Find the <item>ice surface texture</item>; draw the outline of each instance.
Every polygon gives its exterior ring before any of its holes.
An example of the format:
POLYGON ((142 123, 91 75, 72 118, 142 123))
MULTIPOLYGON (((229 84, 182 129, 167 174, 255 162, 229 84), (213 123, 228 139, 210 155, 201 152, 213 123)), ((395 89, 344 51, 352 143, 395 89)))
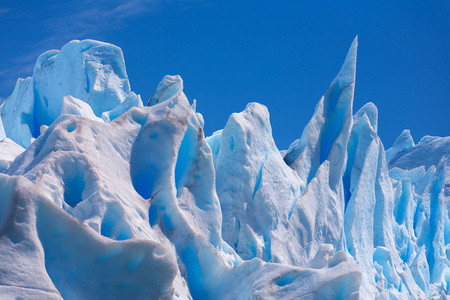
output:
POLYGON ((317 105, 314 114, 301 135, 286 151, 279 151, 273 139, 268 109, 259 103, 250 103, 242 112, 232 114, 224 128, 205 138, 203 130, 203 118, 189 102, 183 91, 181 76, 165 76, 144 108, 139 96, 131 92, 120 48, 96 41, 72 41, 61 50, 45 52, 37 61, 33 77, 19 80, 13 93, 0 108, 0 274, 0 295, 7 298, 62 299, 323 299, 419 299, 449 295, 450 277, 450 223, 445 199, 449 176, 445 174, 450 138, 425 137, 416 146, 408 130, 403 133, 390 150, 385 151, 377 132, 378 112, 374 103, 368 103, 353 115, 352 106, 355 81, 357 42, 355 38, 341 70, 317 105))

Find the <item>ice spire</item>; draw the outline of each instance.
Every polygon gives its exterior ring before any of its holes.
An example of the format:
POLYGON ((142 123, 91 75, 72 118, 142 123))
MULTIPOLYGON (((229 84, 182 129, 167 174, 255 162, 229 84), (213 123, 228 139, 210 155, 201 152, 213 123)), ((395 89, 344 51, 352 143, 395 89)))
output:
POLYGON ((393 157, 397 154, 401 152, 406 151, 410 148, 415 146, 415 144, 410 132, 411 131, 407 129, 406 128, 396 140, 391 148, 386 151, 386 159, 388 163, 390 162, 393 157))
POLYGON ((146 106, 152 106, 161 102, 163 102, 177 95, 183 91, 183 81, 179 75, 172 76, 166 75, 161 81, 158 85, 156 90, 149 100, 146 106))
POLYGON ((303 132, 301 138, 293 143, 289 148, 285 157, 285 162, 292 168, 297 171, 299 177, 308 183, 314 178, 319 166, 326 160, 330 161, 330 176, 329 181, 331 189, 336 189, 346 163, 345 162, 347 143, 352 123, 352 106, 354 91, 356 68, 357 47, 358 43, 357 37, 355 37, 340 71, 316 107, 315 113, 303 132))

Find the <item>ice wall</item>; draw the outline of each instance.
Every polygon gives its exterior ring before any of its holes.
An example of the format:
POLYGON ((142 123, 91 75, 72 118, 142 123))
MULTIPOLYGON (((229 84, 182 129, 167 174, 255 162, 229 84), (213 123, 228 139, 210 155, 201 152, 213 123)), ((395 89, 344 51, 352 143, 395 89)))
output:
POLYGON ((145 107, 129 86, 120 49, 112 45, 93 41, 73 41, 60 50, 47 52, 38 59, 33 77, 18 82, 13 93, 0 108, 4 133, 0 142, 0 259, 0 294, 6 298, 85 299, 154 299, 417 299, 445 297, 450 289, 450 223, 446 202, 449 138, 425 137, 416 146, 408 130, 404 131, 391 149, 386 152, 377 132, 378 112, 374 103, 368 103, 353 115, 352 106, 355 81, 357 39, 351 46, 341 70, 317 105, 312 117, 298 140, 281 154, 274 142, 268 109, 259 103, 249 103, 242 112, 232 114, 224 128, 205 138, 203 117, 187 99, 180 76, 164 76, 145 107))

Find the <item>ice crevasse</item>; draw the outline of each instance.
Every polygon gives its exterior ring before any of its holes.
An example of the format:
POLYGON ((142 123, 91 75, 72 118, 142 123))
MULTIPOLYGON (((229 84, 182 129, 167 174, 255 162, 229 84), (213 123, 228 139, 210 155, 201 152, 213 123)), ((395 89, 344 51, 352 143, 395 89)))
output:
POLYGON ((357 42, 355 38, 340 71, 318 103, 310 121, 288 149, 280 152, 273 140, 269 113, 265 106, 252 102, 241 112, 232 114, 224 128, 205 138, 203 118, 183 92, 183 82, 180 76, 165 76, 146 104, 131 89, 120 48, 110 44, 89 40, 71 42, 61 49, 47 52, 38 58, 32 77, 18 80, 13 93, 0 107, 0 292, 1 297, 44 299, 407 299, 445 298, 450 293, 450 222, 447 208, 449 179, 447 161, 450 151, 449 137, 424 137, 416 145, 409 131, 404 131, 391 148, 386 151, 377 133, 378 111, 372 102, 353 114, 352 107, 355 83, 357 42))

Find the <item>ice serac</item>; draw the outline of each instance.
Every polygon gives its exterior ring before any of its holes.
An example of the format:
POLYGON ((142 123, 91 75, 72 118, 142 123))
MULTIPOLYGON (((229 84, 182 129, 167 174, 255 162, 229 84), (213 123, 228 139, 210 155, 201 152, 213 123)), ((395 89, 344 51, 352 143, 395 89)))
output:
POLYGON ((116 46, 91 40, 73 41, 64 46, 60 51, 53 50, 45 53, 38 58, 33 74, 35 97, 35 107, 36 118, 39 123, 49 125, 58 117, 61 109, 62 99, 65 95, 70 95, 89 104, 96 116, 101 117, 102 113, 114 109, 131 95, 136 96, 132 94, 127 76, 122 52, 120 48, 116 46))
MULTIPOLYGON (((343 249, 343 227, 344 199, 342 177, 345 166, 347 142, 352 124, 352 104, 354 85, 357 41, 356 38, 351 47, 341 70, 329 89, 316 107, 316 111, 300 139, 290 147, 283 159, 272 138, 267 108, 254 103, 249 104, 243 112, 231 115, 224 129, 207 139, 213 151, 216 173, 217 192, 220 200, 223 216, 222 230, 224 238, 244 260, 256 257, 269 261, 300 266, 307 266, 324 244, 331 246, 332 252, 343 249)), ((367 108, 376 127, 376 107, 368 105, 367 108)))
MULTIPOLYGON (((417 145, 410 142, 405 143, 410 146, 402 151, 397 151, 398 147, 396 147, 397 141, 394 144, 394 146, 386 152, 395 153, 389 161, 389 168, 392 173, 397 173, 397 179, 399 175, 399 170, 409 171, 410 175, 409 177, 414 176, 414 174, 421 173, 433 166, 437 167, 440 164, 441 160, 445 160, 445 179, 444 196, 446 204, 450 207, 450 137, 438 137, 426 136, 421 139, 417 145), (418 171, 418 168, 423 168, 423 171, 418 171)), ((409 130, 405 130, 396 140, 404 140, 405 132, 407 132, 408 140, 412 141, 412 137, 409 133, 409 130)))
POLYGON ((215 159, 216 173, 216 187, 220 202, 223 216, 222 229, 224 240, 235 249, 238 254, 245 260, 257 257, 267 261, 286 263, 292 263, 298 255, 285 255, 289 250, 284 238, 272 240, 275 231, 287 225, 291 210, 300 195, 300 180, 296 173, 284 163, 272 137, 272 131, 269 121, 269 114, 266 107, 256 103, 250 103, 243 112, 231 115, 223 131, 217 132, 207 140, 217 155, 215 159))
POLYGON ((0 107, 0 111, 7 136, 23 147, 29 147, 31 138, 37 138, 40 134, 40 126, 45 125, 50 125, 60 114, 64 97, 69 95, 88 103, 97 117, 101 117, 105 113, 104 118, 108 121, 113 119, 133 106, 143 106, 139 96, 131 92, 121 49, 113 45, 92 40, 74 41, 70 42, 60 50, 51 50, 41 55, 37 60, 32 77, 24 80, 20 78, 13 93, 0 107))
POLYGON ((397 239, 402 242, 396 245, 403 260, 408 262, 415 280, 419 287, 426 292, 429 297, 443 293, 449 294, 448 286, 450 282, 448 252, 450 241, 450 224, 447 208, 444 201, 444 175, 445 163, 441 162, 437 167, 432 166, 424 173, 422 167, 411 172, 405 171, 401 173, 398 168, 393 177, 402 175, 400 181, 393 180, 395 185, 397 202, 394 216, 401 229, 400 235, 397 239))
POLYGON ((353 260, 358 262, 363 275, 361 294, 363 298, 376 296, 380 298, 384 297, 405 298, 422 298, 427 295, 416 284, 406 261, 401 258, 398 251, 398 244, 401 240, 398 226, 393 219, 394 211, 398 211, 395 205, 394 191, 388 175, 388 170, 384 152, 384 148, 373 125, 377 123, 372 113, 370 120, 366 113, 374 111, 371 105, 366 105, 355 114, 354 121, 348 146, 348 158, 346 170, 343 178, 346 204, 346 209, 344 219, 346 249, 353 260), (404 271, 398 274, 399 269, 404 271))
MULTIPOLYGON (((397 152, 389 162, 390 176, 396 189, 396 198, 399 199, 395 213, 396 221, 411 225, 405 225, 409 234, 403 234, 408 242, 401 246, 403 255, 414 261, 411 267, 414 277, 418 285, 430 296, 442 293, 449 294, 449 254, 450 238, 449 201, 449 175, 450 137, 436 137, 424 136, 417 145, 412 144, 405 150, 397 152), (407 221, 409 215, 412 220, 407 221)), ((394 145, 391 149, 395 150, 394 145)), ((396 140, 400 140, 401 136, 396 140)))
POLYGON ((152 106, 161 102, 163 102, 177 96, 178 94, 182 92, 183 88, 183 81, 179 75, 172 76, 166 75, 161 81, 158 85, 156 90, 149 100, 146 106, 152 106))
POLYGON ((332 244, 338 250, 343 248, 344 195, 342 178, 345 167, 347 155, 347 145, 353 120, 352 107, 355 79, 357 42, 356 37, 351 46, 341 70, 317 105, 313 116, 304 130, 300 139, 294 142, 287 151, 284 157, 285 163, 296 171, 301 180, 301 197, 292 209, 292 217, 289 224, 290 229, 298 232, 304 252, 304 260, 311 259, 322 243, 332 244))
POLYGON ((401 134, 396 140, 394 144, 391 148, 386 151, 386 159, 389 164, 391 160, 391 159, 398 154, 406 151, 411 148, 415 146, 415 144, 409 130, 405 129, 401 134))
POLYGON ((300 178, 308 184, 315 176, 317 171, 322 163, 327 159, 330 163, 330 170, 329 183, 330 187, 334 192, 338 192, 343 170, 345 165, 347 142, 352 124, 352 107, 354 91, 356 70, 357 40, 356 37, 351 46, 341 70, 317 105, 313 117, 307 125, 302 134, 301 138, 293 143, 289 148, 284 158, 285 162, 292 168, 296 170, 300 178))
POLYGON ((372 128, 375 132, 377 132, 378 124, 378 110, 374 103, 370 102, 368 103, 367 103, 359 110, 357 112, 353 117, 353 122, 354 124, 358 122, 364 115, 367 117, 372 128))

